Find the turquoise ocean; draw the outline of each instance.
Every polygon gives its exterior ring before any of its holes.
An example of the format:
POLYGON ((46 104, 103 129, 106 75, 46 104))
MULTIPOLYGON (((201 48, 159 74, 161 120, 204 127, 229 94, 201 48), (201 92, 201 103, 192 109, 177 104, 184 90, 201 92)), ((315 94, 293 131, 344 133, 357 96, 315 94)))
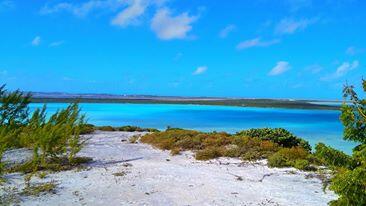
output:
MULTIPOLYGON (((117 126, 130 125, 161 129, 165 129, 167 126, 204 131, 225 131, 230 133, 234 133, 243 129, 268 127, 273 128, 281 127, 290 131, 296 135, 309 141, 313 147, 317 142, 322 142, 349 153, 356 144, 342 140, 343 127, 339 120, 340 111, 320 110, 285 109, 273 108, 265 108, 222 106, 191 105, 169 104, 122 104, 100 103, 80 103, 82 111, 87 117, 89 123, 100 126, 105 125, 117 126)), ((68 104, 62 103, 49 103, 47 106, 47 111, 49 115, 61 108, 65 108, 68 104)), ((42 107, 44 104, 32 103, 31 110, 42 107)))

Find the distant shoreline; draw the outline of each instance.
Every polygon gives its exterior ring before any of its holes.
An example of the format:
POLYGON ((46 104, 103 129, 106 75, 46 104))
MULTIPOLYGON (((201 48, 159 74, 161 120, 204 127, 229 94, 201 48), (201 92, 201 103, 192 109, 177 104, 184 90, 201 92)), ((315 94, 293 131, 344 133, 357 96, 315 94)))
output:
MULTIPOLYGON (((118 103, 147 104, 185 104, 206 105, 229 106, 250 107, 273 108, 296 109, 303 109, 326 110, 338 110, 341 108, 336 105, 331 105, 321 104, 323 101, 305 100, 298 100, 276 99, 231 99, 217 98, 213 99, 207 98, 173 98, 157 97, 149 98, 145 97, 141 98, 136 97, 134 98, 96 98, 74 97, 68 98, 46 97, 32 97, 32 103, 70 103, 74 102, 87 103, 118 103), (319 104, 316 104, 317 101, 319 104)), ((336 102, 334 101, 324 101, 325 102, 336 102)))

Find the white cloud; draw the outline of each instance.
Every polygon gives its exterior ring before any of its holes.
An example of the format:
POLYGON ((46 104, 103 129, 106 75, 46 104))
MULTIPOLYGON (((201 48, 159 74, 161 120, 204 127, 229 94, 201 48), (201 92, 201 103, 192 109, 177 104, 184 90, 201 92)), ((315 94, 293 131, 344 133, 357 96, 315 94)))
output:
POLYGON ((244 41, 239 43, 236 48, 239 50, 245 49, 253 47, 265 47, 270 46, 276 44, 280 42, 280 40, 276 39, 269 41, 261 41, 261 39, 259 38, 254 38, 256 39, 252 39, 244 41))
POLYGON ((148 2, 143 0, 133 0, 127 8, 118 13, 116 17, 112 19, 111 24, 123 27, 125 27, 132 24, 136 24, 138 20, 138 16, 139 18, 145 11, 148 5, 148 2))
POLYGON ((175 16, 171 16, 171 11, 167 8, 162 8, 164 9, 159 9, 154 16, 151 23, 151 29, 155 32, 158 37, 159 38, 165 40, 178 39, 182 39, 187 38, 188 33, 192 30, 192 28, 191 24, 197 20, 199 18, 196 16, 191 16, 187 13, 185 12, 179 15, 175 16))
POLYGON ((352 70, 353 70, 359 67, 359 62, 360 61, 356 60, 352 62, 343 62, 342 64, 338 66, 335 72, 326 76, 322 77, 321 80, 325 80, 324 81, 336 79, 346 75, 346 74, 352 70))
POLYGON ((49 47, 57 47, 62 45, 63 43, 64 45, 64 41, 54 41, 56 42, 51 42, 49 45, 49 47))
POLYGON ((291 68, 289 63, 285 61, 280 61, 278 62, 277 62, 276 66, 273 68, 272 69, 268 74, 268 75, 273 76, 279 75, 287 71, 291 68))
POLYGON ((207 66, 201 66, 197 68, 192 74, 194 75, 198 75, 202 74, 206 72, 208 68, 207 66))
POLYGON ((65 11, 65 12, 69 12, 76 16, 77 16, 81 17, 86 16, 90 13, 99 9, 102 9, 115 10, 126 4, 126 0, 89 0, 89 1, 79 4, 75 4, 71 3, 63 2, 50 6, 47 4, 40 10, 40 14, 46 15, 65 11))
POLYGON ((343 76, 350 71, 357 68, 359 65, 359 61, 355 60, 357 61, 353 61, 352 63, 346 62, 343 63, 339 66, 334 74, 335 77, 337 78, 343 76))
POLYGON ((232 32, 236 29, 236 26, 232 24, 225 27, 225 28, 220 31, 219 35, 221 38, 225 38, 232 32))
POLYGON ((34 46, 39 46, 41 42, 41 37, 40 36, 36 36, 31 42, 31 45, 34 46))
POLYGON ((277 25, 275 29, 275 33, 280 35, 285 34, 292 34, 298 31, 303 30, 308 27, 308 26, 317 22, 318 20, 314 18, 315 19, 304 19, 296 20, 288 18, 284 18, 286 19, 282 19, 277 25))

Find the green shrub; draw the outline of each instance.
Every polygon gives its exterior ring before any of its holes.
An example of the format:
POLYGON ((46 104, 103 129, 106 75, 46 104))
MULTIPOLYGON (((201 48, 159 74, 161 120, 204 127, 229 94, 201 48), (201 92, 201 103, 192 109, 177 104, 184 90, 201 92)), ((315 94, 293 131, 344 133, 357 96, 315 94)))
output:
POLYGON ((363 166, 355 168, 354 170, 342 169, 339 170, 334 178, 332 178, 330 188, 332 190, 337 194, 339 194, 339 199, 333 201, 329 204, 333 206, 354 205, 366 205, 366 169, 364 164, 363 166))
POLYGON ((272 155, 268 158, 268 166, 273 167, 287 167, 291 166, 290 163, 289 163, 287 158, 283 155, 279 153, 276 153, 272 155))
POLYGON ((81 134, 90 134, 94 132, 95 130, 95 126, 91 124, 83 124, 82 126, 81 124, 80 133, 81 134))
POLYGON ((202 150, 197 151, 195 157, 198 160, 207 160, 216 158, 221 157, 223 153, 223 149, 222 148, 214 147, 209 147, 202 150))
POLYGON ((174 155, 172 156, 180 154, 181 150, 178 148, 175 148, 171 149, 171 153, 170 151, 171 155, 174 155))
POLYGON ((311 151, 311 147, 309 143, 306 141, 302 139, 297 137, 288 131, 282 128, 274 128, 276 129, 268 128, 262 128, 258 129, 254 129, 244 130, 236 134, 239 136, 256 137, 261 139, 262 140, 269 140, 274 142, 278 144, 283 147, 289 147, 287 148, 296 147, 302 147, 307 150, 311 151))
POLYGON ((295 161, 294 166, 296 168, 300 170, 316 170, 316 168, 312 167, 309 161, 305 159, 299 159, 295 161))
POLYGON ((218 132, 206 133, 189 130, 175 129, 171 129, 163 132, 153 133, 145 135, 140 139, 141 142, 151 144, 160 149, 167 150, 171 150, 171 153, 174 154, 179 151, 192 150, 196 152, 196 158, 201 159, 209 159, 221 156, 238 157, 247 160, 255 160, 265 158, 277 151, 278 151, 279 147, 277 144, 270 141, 247 137, 231 135, 223 132, 218 132))
POLYGON ((308 158, 310 154, 308 151, 301 147, 294 147, 290 148, 282 148, 277 152, 270 156, 269 155, 268 161, 268 165, 271 167, 294 167, 300 169, 305 169, 310 168, 310 165, 308 161, 308 158))
POLYGON ((97 130, 106 131, 116 131, 116 129, 114 127, 110 126, 101 126, 97 127, 97 130))
POLYGON ((124 126, 117 128, 119 132, 120 131, 133 132, 159 132, 159 130, 152 128, 143 128, 135 126, 131 126, 127 125, 129 126, 124 126))
POLYGON ((322 143, 320 143, 316 145, 314 155, 322 161, 328 166, 337 167, 346 167, 351 168, 354 166, 354 162, 353 162, 351 157, 340 151, 327 146, 322 143))

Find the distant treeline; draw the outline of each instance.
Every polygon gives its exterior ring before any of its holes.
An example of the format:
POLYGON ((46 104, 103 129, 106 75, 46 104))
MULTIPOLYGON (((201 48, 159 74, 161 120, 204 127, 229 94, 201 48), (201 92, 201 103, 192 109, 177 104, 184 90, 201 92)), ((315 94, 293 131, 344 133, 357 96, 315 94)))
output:
POLYGON ((87 98, 32 98, 32 103, 72 103, 76 101, 82 103, 123 103, 146 104, 186 104, 209 105, 234 106, 249 107, 277 108, 302 109, 308 109, 331 110, 338 110, 341 108, 339 106, 331 105, 326 105, 316 104, 310 103, 304 100, 296 100, 292 101, 288 100, 262 99, 234 99, 212 100, 197 100, 163 99, 109 99, 87 98))

